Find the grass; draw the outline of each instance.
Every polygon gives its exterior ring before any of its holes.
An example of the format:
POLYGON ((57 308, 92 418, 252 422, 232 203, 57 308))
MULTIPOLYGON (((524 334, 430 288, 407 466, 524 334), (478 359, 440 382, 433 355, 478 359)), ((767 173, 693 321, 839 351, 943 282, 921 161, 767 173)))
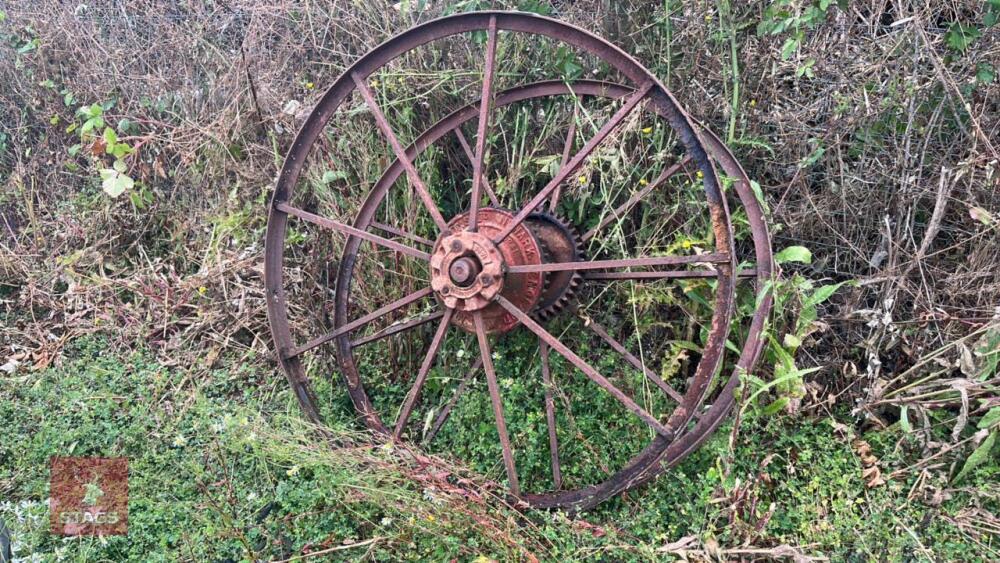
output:
MULTIPOLYGON (((664 560, 692 551, 702 558, 806 556, 843 560, 997 560, 998 452, 972 446, 974 419, 960 434, 964 447, 948 451, 959 402, 958 369, 947 365, 971 337, 887 324, 887 342, 826 315, 803 364, 846 367, 808 380, 840 399, 834 407, 815 397, 795 416, 784 416, 788 398, 806 394, 802 371, 768 354, 750 395, 774 385, 786 402, 747 406, 737 430, 725 425, 703 447, 653 483, 577 516, 513 508, 500 496, 505 479, 484 382, 476 378, 439 437, 437 458, 380 444, 362 431, 340 385, 328 378, 330 357, 306 360, 331 429, 322 436, 303 422, 279 372, 259 351, 267 348, 258 277, 251 267, 226 269, 231 260, 259 261, 266 200, 290 134, 263 125, 298 122, 279 112, 291 98, 311 102, 285 78, 268 82, 264 59, 246 65, 246 49, 298 70, 334 58, 316 84, 391 27, 352 40, 330 33, 338 59, 325 43, 303 51, 245 43, 272 33, 253 33, 210 57, 238 77, 213 81, 215 86, 261 80, 266 118, 243 124, 241 103, 201 109, 135 106, 145 83, 115 85, 106 58, 59 43, 103 45, 130 63, 126 48, 149 49, 131 29, 88 28, 76 18, 0 26, 9 57, 9 112, 19 131, 46 131, 35 140, 0 134, 0 161, 24 158, 43 169, 71 171, 54 180, 29 171, 0 203, 24 207, 21 214, 0 209, 11 235, 23 240, 0 284, 4 307, 34 306, 0 338, 14 350, 59 348, 41 336, 26 348, 19 338, 110 325, 115 329, 70 341, 51 368, 0 374, 0 518, 11 528, 18 560, 244 561, 302 558, 396 560, 664 560), (59 538, 48 532, 50 456, 127 456, 131 472, 130 532, 127 537, 59 538), (143 119, 138 135, 158 135, 142 154, 162 151, 166 175, 134 168, 156 196, 141 205, 109 201, 95 173, 111 163, 65 150, 83 139, 65 129, 80 102, 117 102, 112 114, 143 119), (163 345, 147 328, 161 324, 173 360, 222 355, 212 370, 160 364, 150 349, 120 352, 132 339, 163 345), (879 377, 848 376, 846 364, 884 365, 899 348, 914 351, 881 376, 916 375, 870 403, 879 377), (947 341, 931 388, 917 367, 931 359, 919 343, 947 341), (858 403, 886 423, 874 431, 849 411, 858 403), (176 134, 174 118, 197 125, 197 134, 176 134), (908 399, 909 421, 886 399, 908 399), (58 73, 39 54, 60 52, 58 73), (888 481, 869 487, 874 469, 888 481), (237 63, 223 54, 244 53, 237 63)), ((911 26, 878 26, 877 38, 854 34, 844 53, 829 55, 828 29, 798 35, 815 1, 769 11, 720 0, 687 9, 672 1, 635 11, 616 42, 648 63, 697 115, 727 134, 774 206, 775 247, 804 244, 816 249, 815 265, 787 268, 772 329, 777 337, 807 316, 798 308, 824 290, 811 284, 872 275, 868 262, 883 234, 884 203, 872 183, 943 186, 936 172, 966 161, 963 120, 939 113, 949 89, 903 90, 903 77, 927 69, 866 46, 869 39, 903 41, 911 26), (839 231, 815 218, 817 209, 848 218, 839 231), (763 16, 786 31, 754 35, 750 30, 763 16), (917 168, 909 154, 911 130, 925 140, 917 168), (829 241, 849 243, 862 265, 848 262, 829 241), (822 121, 832 92, 837 121, 822 121)), ((563 128, 574 118, 580 147, 615 107, 567 100, 498 110, 488 163, 510 163, 487 170, 504 206, 515 206, 548 180, 560 155, 563 128)), ((592 483, 642 445, 649 432, 557 359, 557 376, 574 409, 556 408, 567 483, 592 483)), ((358 103, 326 134, 330 149, 305 172, 302 205, 343 220, 389 157, 386 144, 358 103)), ((873 319, 992 304, 987 286, 951 287, 953 272, 992 265, 989 225, 969 225, 960 205, 948 218, 934 267, 920 269, 929 298, 893 311, 879 284, 844 300, 850 308, 877 306, 873 319)), ((638 120, 572 182, 559 212, 579 225, 592 226, 626 195, 612 189, 654 178, 675 138, 638 120)), ((506 412, 521 479, 543 489, 549 480, 540 380, 531 339, 508 338, 495 350, 506 412)), ((630 348, 663 360, 665 377, 683 381, 682 359, 703 337, 696 325, 660 326, 672 307, 704 320, 714 288, 702 280, 661 292, 647 288, 606 296, 628 304, 636 334, 622 336, 630 348), (655 329, 670 335, 672 345, 655 349, 638 335, 655 329)), ((405 144, 429 123, 478 94, 477 71, 423 73, 419 57, 377 75, 379 101, 405 144)), ((645 211, 639 247, 670 252, 713 243, 706 223, 688 219, 677 238, 660 231, 672 215, 699 217, 697 183, 679 181, 645 211)), ((595 61, 540 40, 541 62, 509 38, 500 46, 498 88, 554 76, 615 78, 595 61)), ((394 416, 421 350, 412 342, 359 355, 373 398, 385 419, 394 416)), ((295 223, 286 242, 303 267, 290 282, 301 292, 296 319, 327 297, 316 255, 337 256, 326 233, 295 223)), ((463 209, 471 172, 447 175, 459 152, 453 142, 427 150, 415 162, 448 215, 463 209)), ((413 263, 366 255, 357 302, 380 302, 425 273, 413 263)), ((445 351, 467 356, 431 371, 424 407, 440 406, 453 388, 454 367, 476 352, 467 334, 447 339, 445 351)), ((431 223, 410 190, 382 205, 376 218, 431 237, 431 223)), ((156 40, 163 53, 146 60, 204 61, 183 50, 213 43, 177 30, 196 29, 184 20, 156 40)), ((995 361, 968 392, 976 417, 993 404, 995 361)), ((901 199, 899 214, 926 221, 934 194, 924 190, 901 199)), ((971 174, 968 208, 993 214, 988 184, 971 174)), ((613 235, 587 246, 589 254, 626 249, 628 231, 613 223, 613 235)), ((582 340, 597 366, 641 390, 642 377, 625 373, 582 340)), ((460 52, 460 45, 421 48, 436 70, 441 52, 460 52)), ((747 247, 746 216, 735 206, 736 242, 747 247)), ((336 16, 314 27, 338 29, 364 21, 336 16)), ((163 77, 214 75, 191 68, 160 69, 163 77)), ((960 72, 966 46, 947 55, 948 72, 960 72)), ((993 86, 977 83, 972 102, 978 111, 993 86)), ((971 47, 977 59, 990 60, 986 39, 971 47)), ((740 294, 740 316, 753 310, 753 294, 740 294)), ((150 91, 176 96, 175 87, 150 81, 150 91)), ((993 358, 996 339, 972 353, 993 358)), ((468 55, 477 57, 486 36, 477 36, 468 55)), ((417 411, 410 432, 430 419, 417 411)), ((602 323, 602 300, 588 305, 602 323)), ((901 242, 901 265, 914 256, 901 242)))
MULTIPOLYGON (((956 525, 970 505, 997 510, 995 483, 1000 470, 995 462, 978 467, 960 490, 935 482, 945 494, 935 501, 924 498, 923 488, 905 480, 867 489, 858 456, 835 417, 796 421, 755 419, 745 422, 731 450, 726 430, 651 486, 607 503, 577 521, 558 513, 512 510, 475 476, 465 488, 482 493, 481 501, 458 497, 414 468, 405 453, 373 445, 347 421, 333 427, 334 449, 317 444, 310 429, 296 417, 292 399, 283 386, 270 384, 278 375, 253 362, 216 369, 200 381, 185 380, 182 369, 159 366, 146 351, 120 357, 106 356, 103 337, 84 337, 65 349, 61 366, 2 380, 0 411, 6 432, 0 451, 0 517, 11 527, 17 557, 41 556, 41 560, 230 561, 283 558, 320 551, 335 559, 471 560, 481 556, 495 559, 638 560, 670 558, 660 547, 692 535, 699 545, 748 546, 792 545, 805 554, 839 559, 907 559, 984 560, 994 557, 988 539, 956 525), (130 463, 130 512, 128 537, 58 539, 48 532, 48 458, 55 455, 128 456, 130 463)), ((864 436, 883 465, 904 462, 908 449, 897 427, 864 436)), ((469 475, 465 469, 449 466, 454 475, 469 475)), ((478 447, 455 440, 455 448, 478 447)))

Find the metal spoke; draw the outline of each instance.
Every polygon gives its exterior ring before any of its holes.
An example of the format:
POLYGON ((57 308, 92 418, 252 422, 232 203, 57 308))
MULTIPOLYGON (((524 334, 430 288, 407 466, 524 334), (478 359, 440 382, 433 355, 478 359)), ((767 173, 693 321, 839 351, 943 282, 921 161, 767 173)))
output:
MULTIPOLYGON (((704 269, 691 270, 648 271, 634 272, 588 272, 584 274, 585 279, 594 281, 607 280, 639 280, 680 279, 713 278, 719 275, 718 270, 704 269)), ((743 269, 738 272, 737 277, 744 279, 756 277, 757 273, 756 269, 743 269)))
MULTIPOLYGON (((469 144, 460 128, 457 128, 453 130, 470 163, 475 161, 475 156, 469 144)), ((481 183, 482 187, 486 192, 493 206, 500 207, 500 205, 498 197, 484 177, 481 177, 481 183)))
POLYGON ((388 337, 417 327, 433 321, 442 317, 445 314, 441 311, 418 317, 402 322, 391 325, 370 335, 359 338, 351 342, 351 347, 356 348, 372 342, 380 340, 388 337))
POLYGON ((544 389, 544 400, 549 440, 551 465, 555 490, 562 489, 562 478, 559 458, 553 392, 554 383, 551 376, 549 358, 549 345, 539 337, 539 346, 541 361, 541 367, 544 389))
POLYGON ((280 211, 312 223, 363 239, 392 250, 420 259, 429 260, 430 254, 405 245, 331 219, 311 213, 284 203, 277 203, 276 208, 280 211))
POLYGON ((559 340, 548 332, 515 305, 501 295, 497 299, 500 304, 531 331, 564 357, 591 380, 604 389, 627 408, 631 412, 640 418, 656 432, 668 440, 672 440, 674 436, 674 431, 660 423, 657 419, 619 389, 559 340))
POLYGON ((419 396, 452 319, 455 309, 447 309, 445 312, 422 363, 413 385, 406 398, 395 427, 394 434, 395 439, 400 438, 419 396))
POLYGON ((359 92, 372 113, 379 128, 387 139, 398 160, 405 169, 411 184, 417 192, 438 228, 443 232, 448 232, 447 223, 441 214, 433 200, 428 189, 419 176, 414 165, 399 140, 393 132, 385 116, 378 105, 371 90, 364 77, 355 72, 351 76, 359 92))
POLYGON ((522 273, 589 270, 610 269, 618 269, 630 267, 644 267, 698 263, 729 263, 729 255, 724 253, 709 253, 700 255, 684 256, 670 256, 591 261, 546 263, 529 265, 514 265, 508 267, 508 273, 522 273))
POLYGON ((625 118, 647 95, 653 87, 653 81, 648 81, 642 87, 638 88, 626 102, 580 151, 571 159, 569 163, 561 168, 556 175, 532 200, 528 202, 508 225, 494 240, 498 243, 504 240, 529 215, 570 175, 575 172, 605 138, 617 128, 625 118))
POLYGON ((434 439, 444 424, 448 419, 453 408, 458 402, 465 392, 474 375, 478 372, 482 365, 482 359, 477 357, 473 365, 463 378, 449 401, 438 415, 433 423, 431 428, 424 439, 424 444, 427 445, 434 439))
MULTIPOLYGON (((565 142, 561 160, 560 167, 565 167, 569 159, 576 133, 576 125, 577 117, 576 108, 574 105, 574 110, 573 119, 570 125, 565 142)), ((561 183, 554 191, 549 202, 549 212, 555 212, 557 208, 561 193, 561 183)))
POLYGON ((664 392, 679 403, 683 403, 683 396, 659 376, 647 367, 635 356, 628 351, 625 346, 613 338, 601 325, 589 318, 584 318, 584 325, 596 334, 612 347, 617 352, 623 356, 630 364, 644 374, 649 381, 658 387, 664 392))
POLYGON ((687 165, 692 159, 691 155, 686 155, 682 160, 669 167, 657 177, 654 181, 632 196, 623 204, 610 212, 607 216, 603 218, 599 224, 588 231, 581 237, 581 241, 585 242, 592 238, 597 232, 613 221, 619 219, 629 210, 646 196, 661 185, 683 167, 687 165))
POLYGON ((311 340, 282 354, 283 358, 288 359, 319 346, 342 335, 350 332, 396 310, 400 309, 426 296, 431 295, 433 291, 430 287, 426 287, 388 304, 367 315, 353 321, 329 333, 311 340))
POLYGON ((476 232, 478 227, 478 210, 480 206, 480 191, 483 175, 483 163, 490 117, 490 113, 493 103, 493 82, 497 35, 496 15, 490 17, 488 31, 487 51, 486 58, 477 133, 475 157, 473 161, 473 177, 472 196, 469 214, 469 231, 476 232))
POLYGON ((503 412, 503 407, 497 382, 487 335, 482 316, 482 312, 477 310, 473 313, 475 326, 480 349, 483 366, 485 373, 497 428, 502 449, 503 460, 508 477, 511 493, 517 497, 520 493, 519 483, 503 412))
POLYGON ((369 226, 391 234, 412 240, 413 241, 428 246, 434 246, 434 241, 419 236, 385 224, 372 221, 369 226))

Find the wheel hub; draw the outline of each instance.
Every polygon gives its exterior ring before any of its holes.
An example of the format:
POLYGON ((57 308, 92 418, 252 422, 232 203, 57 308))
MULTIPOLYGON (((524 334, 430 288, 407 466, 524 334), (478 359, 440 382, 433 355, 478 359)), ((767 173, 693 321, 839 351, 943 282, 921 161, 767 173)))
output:
POLYGON ((443 236, 436 245, 430 261, 432 288, 447 307, 462 311, 476 311, 487 307, 503 288, 503 275, 504 258, 501 252, 488 236, 481 232, 477 233, 456 229, 453 233, 443 236))
POLYGON ((520 224, 503 240, 498 243, 493 242, 515 218, 509 211, 493 208, 483 208, 478 211, 478 232, 468 232, 469 212, 460 214, 449 222, 449 233, 439 238, 434 247, 430 262, 431 286, 440 301, 446 306, 457 310, 452 323, 467 331, 475 333, 473 313, 480 310, 488 333, 504 333, 517 326, 518 321, 494 300, 500 294, 524 311, 533 310, 541 297, 544 287, 544 273, 508 274, 507 267, 515 265, 533 265, 542 263, 543 248, 525 223, 520 224))

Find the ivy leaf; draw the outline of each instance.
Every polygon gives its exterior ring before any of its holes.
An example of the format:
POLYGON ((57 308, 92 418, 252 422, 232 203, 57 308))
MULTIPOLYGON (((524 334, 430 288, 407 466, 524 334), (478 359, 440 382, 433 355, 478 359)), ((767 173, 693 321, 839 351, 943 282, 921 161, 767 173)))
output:
POLYGON ((796 262, 810 265, 812 257, 810 250, 808 248, 801 246, 791 246, 784 249, 774 256, 775 263, 782 264, 792 262, 796 262))

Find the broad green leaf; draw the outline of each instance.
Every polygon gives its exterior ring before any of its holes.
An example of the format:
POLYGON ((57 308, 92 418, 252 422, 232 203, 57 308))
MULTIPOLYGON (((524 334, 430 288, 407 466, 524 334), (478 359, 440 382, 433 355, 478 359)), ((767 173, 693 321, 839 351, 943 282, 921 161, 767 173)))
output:
POLYGON ((791 37, 786 40, 781 49, 781 60, 788 60, 797 49, 799 44, 798 38, 791 37))
MULTIPOLYGON (((122 171, 115 169, 102 169, 99 174, 102 179, 102 188, 110 197, 117 197, 134 187, 134 180, 122 171)), ((116 168, 118 163, 122 161, 116 161, 116 168)))
POLYGON ((810 295, 806 297, 805 301, 812 305, 817 305, 823 303, 828 299, 842 286, 846 283, 850 283, 847 281, 834 284, 825 285, 818 288, 810 295))
POLYGON ((978 64, 977 67, 976 78, 977 82, 983 85, 988 85, 993 83, 996 78, 996 71, 994 67, 987 63, 983 62, 978 64))
POLYGON ((758 202, 763 206, 765 206, 765 201, 763 192, 761 187, 759 183, 754 180, 750 180, 750 186, 758 202))
POLYGON ((982 35, 981 31, 977 28, 973 26, 968 26, 958 23, 953 23, 949 28, 945 36, 946 44, 952 49, 963 53, 969 47, 982 35))
POLYGON ((996 441, 997 430, 993 430, 989 435, 972 453, 967 459, 961 470, 951 482, 956 483, 961 481, 976 468, 981 465, 989 459, 991 451, 996 441))
POLYGON ((783 342, 785 348, 795 349, 801 346, 801 341, 797 336, 787 333, 784 337, 783 342))
POLYGON ((336 181, 346 179, 347 175, 344 171, 336 171, 328 170, 324 172, 321 181, 325 184, 329 184, 336 181))
POLYGON ((987 210, 977 206, 972 206, 969 210, 969 214, 971 218, 980 222, 986 226, 990 226, 994 221, 991 213, 987 210))
POLYGON ((982 345, 977 348, 976 355, 982 358, 980 370, 977 377, 979 381, 983 381, 998 373, 998 366, 1000 366, 1000 330, 992 330, 984 337, 982 345))
POLYGON ((789 397, 783 397, 780 397, 771 403, 761 411, 763 415, 770 416, 775 414, 782 410, 790 401, 789 397))
POLYGON ((107 148, 107 152, 110 154, 114 146, 118 139, 116 132, 110 127, 105 127, 102 137, 106 144, 107 148))
POLYGON ((791 246, 784 249, 774 256, 775 263, 782 264, 792 262, 797 262, 807 264, 811 263, 812 256, 810 251, 808 248, 801 246, 791 246))
POLYGON ((120 159, 127 155, 133 153, 132 148, 128 144, 124 143, 116 143, 109 151, 116 159, 120 159))
POLYGON ((1000 407, 993 407, 982 417, 976 426, 980 429, 990 428, 990 427, 1000 423, 1000 407))

